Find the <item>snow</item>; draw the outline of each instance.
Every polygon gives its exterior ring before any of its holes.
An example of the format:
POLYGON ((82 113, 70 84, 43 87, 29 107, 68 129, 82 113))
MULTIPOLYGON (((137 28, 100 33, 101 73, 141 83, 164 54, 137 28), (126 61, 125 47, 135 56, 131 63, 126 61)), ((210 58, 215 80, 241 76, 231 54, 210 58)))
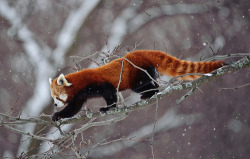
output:
MULTIPOLYGON (((136 131, 128 135, 127 138, 132 138, 136 140, 139 140, 144 137, 151 133, 155 125, 155 130, 154 134, 160 131, 164 131, 173 129, 182 125, 186 124, 188 125, 194 123, 200 116, 200 114, 188 115, 182 115, 177 113, 177 109, 172 108, 167 111, 166 111, 164 115, 158 119, 156 124, 156 126, 154 122, 148 125, 142 127, 136 131)), ((128 140, 123 140, 119 142, 115 142, 104 147, 97 148, 92 150, 91 155, 91 157, 96 157, 101 156, 103 157, 107 155, 110 156, 115 153, 118 152, 125 147, 130 147, 137 143, 137 142, 132 141, 128 140)))
POLYGON ((240 132, 243 126, 242 122, 240 120, 236 119, 231 119, 229 123, 228 124, 228 129, 234 131, 236 133, 240 132))

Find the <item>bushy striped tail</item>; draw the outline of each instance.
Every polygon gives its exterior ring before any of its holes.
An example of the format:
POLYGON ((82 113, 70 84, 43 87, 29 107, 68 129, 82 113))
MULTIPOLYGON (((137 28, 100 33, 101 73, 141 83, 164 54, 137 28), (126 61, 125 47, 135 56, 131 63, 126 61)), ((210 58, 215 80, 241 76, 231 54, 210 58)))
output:
POLYGON ((223 66, 223 61, 219 61, 197 62, 193 62, 181 60, 176 59, 172 64, 169 64, 165 72, 166 74, 174 77, 184 75, 178 79, 187 80, 192 80, 197 79, 201 77, 198 73, 204 74, 211 72, 223 66), (184 74, 192 74, 194 75, 186 75, 184 74), (198 75, 195 75, 196 73, 198 75))
POLYGON ((161 65, 162 67, 157 70, 161 73, 174 77, 178 76, 185 75, 179 78, 177 79, 188 80, 192 80, 197 79, 201 77, 198 73, 204 74, 211 72, 223 66, 224 62, 222 61, 212 61, 202 62, 204 61, 198 62, 193 62, 182 60, 180 60, 174 57, 167 55, 166 55, 164 61, 163 59, 161 65), (184 74, 192 74, 194 75, 186 75, 184 74))
MULTIPOLYGON (((148 59, 146 60, 150 60, 157 69, 160 74, 166 74, 166 75, 174 77, 192 73, 193 74, 198 73, 205 74, 217 69, 223 66, 224 62, 222 61, 212 61, 202 62, 204 61, 198 62, 193 62, 182 60, 180 60, 163 52, 159 51, 146 51, 143 53, 141 53, 141 56, 146 56, 144 57, 148 59)), ((177 79, 188 80, 193 80, 198 78, 202 76, 200 75, 188 75, 179 78, 177 79)))

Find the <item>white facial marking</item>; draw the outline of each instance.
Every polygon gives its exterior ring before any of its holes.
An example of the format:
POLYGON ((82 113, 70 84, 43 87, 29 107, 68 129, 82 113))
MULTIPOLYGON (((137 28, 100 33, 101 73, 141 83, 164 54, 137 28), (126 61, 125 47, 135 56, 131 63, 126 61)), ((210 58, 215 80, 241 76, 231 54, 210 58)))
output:
POLYGON ((66 101, 68 96, 65 94, 60 94, 59 98, 64 101, 66 101))
POLYGON ((60 107, 64 106, 64 103, 61 101, 55 98, 53 98, 54 100, 54 104, 56 107, 60 107))

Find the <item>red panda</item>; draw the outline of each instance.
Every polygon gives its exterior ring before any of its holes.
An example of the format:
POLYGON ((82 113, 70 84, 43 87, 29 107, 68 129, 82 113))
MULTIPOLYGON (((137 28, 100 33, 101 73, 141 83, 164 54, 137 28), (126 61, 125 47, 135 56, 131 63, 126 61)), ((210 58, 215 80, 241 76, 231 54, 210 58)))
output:
MULTIPOLYGON (((139 50, 128 53, 124 58, 119 58, 109 63, 97 68, 92 68, 84 69, 78 72, 72 73, 65 76, 62 74, 57 78, 53 80, 49 78, 50 84, 51 95, 54 100, 54 106, 66 106, 62 111, 57 112, 52 116, 52 120, 56 121, 62 118, 68 118, 73 116, 78 113, 87 99, 91 97, 101 96, 105 99, 107 106, 100 109, 99 111, 103 113, 116 107, 117 97, 117 90, 122 91, 128 89, 141 94, 141 99, 148 99, 156 93, 159 86, 155 81, 159 75, 166 75, 174 77, 190 73, 201 73, 203 74, 208 73, 223 66, 224 62, 222 61, 196 62, 192 62, 180 60, 161 51, 147 50, 139 50), (147 71, 147 74, 137 67, 139 67, 147 71)), ((178 79, 189 80, 199 79, 200 75, 190 75, 188 76, 184 76, 178 79)))

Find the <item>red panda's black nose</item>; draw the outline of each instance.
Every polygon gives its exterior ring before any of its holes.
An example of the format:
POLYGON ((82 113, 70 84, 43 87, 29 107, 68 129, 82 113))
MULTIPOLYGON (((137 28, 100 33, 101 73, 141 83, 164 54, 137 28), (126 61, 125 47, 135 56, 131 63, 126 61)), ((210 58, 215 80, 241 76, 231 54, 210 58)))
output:
POLYGON ((57 107, 57 104, 56 103, 53 105, 57 107))

